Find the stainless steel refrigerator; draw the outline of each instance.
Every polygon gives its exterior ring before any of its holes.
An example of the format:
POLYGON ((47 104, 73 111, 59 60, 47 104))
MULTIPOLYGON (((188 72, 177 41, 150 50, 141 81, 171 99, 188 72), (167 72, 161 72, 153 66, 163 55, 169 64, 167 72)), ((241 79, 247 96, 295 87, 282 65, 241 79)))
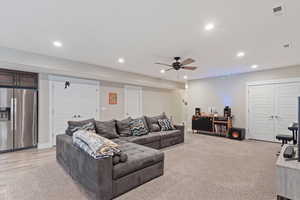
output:
POLYGON ((11 151, 33 147, 36 147, 37 143, 37 90, 31 89, 5 88, 0 88, 0 153, 4 152, 11 151))

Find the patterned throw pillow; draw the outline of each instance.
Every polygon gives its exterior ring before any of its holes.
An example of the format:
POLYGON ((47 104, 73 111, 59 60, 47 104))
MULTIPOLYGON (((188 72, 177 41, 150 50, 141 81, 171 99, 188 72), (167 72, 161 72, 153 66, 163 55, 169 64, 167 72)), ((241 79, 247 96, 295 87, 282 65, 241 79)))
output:
POLYGON ((162 131, 174 130, 175 129, 172 123, 169 119, 159 119, 158 122, 161 128, 161 132, 162 131))
POLYGON ((68 121, 68 127, 66 131, 66 134, 70 136, 73 136, 73 132, 74 133, 79 130, 84 130, 94 132, 96 132, 95 121, 94 119, 87 119, 89 120, 79 121, 68 121))
POLYGON ((95 133, 87 131, 81 130, 79 130, 73 134, 73 141, 74 145, 78 147, 87 153, 94 158, 97 159, 113 156, 115 154, 120 153, 120 151, 118 148, 119 145, 110 140, 103 137, 95 133))
POLYGON ((131 132, 133 136, 139 136, 148 134, 148 130, 145 125, 143 120, 139 118, 137 119, 132 119, 129 124, 131 132))

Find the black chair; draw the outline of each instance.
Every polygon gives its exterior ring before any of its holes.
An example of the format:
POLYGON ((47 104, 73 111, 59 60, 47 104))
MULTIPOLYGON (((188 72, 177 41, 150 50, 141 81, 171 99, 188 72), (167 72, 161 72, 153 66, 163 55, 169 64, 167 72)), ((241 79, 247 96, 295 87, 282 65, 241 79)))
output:
POLYGON ((293 141, 294 141, 294 137, 291 135, 278 135, 277 134, 276 139, 282 141, 282 147, 284 144, 288 144, 288 142, 293 141))
POLYGON ((298 134, 298 123, 293 123, 292 126, 288 127, 289 130, 292 131, 293 137, 293 144, 296 145, 297 144, 298 134))

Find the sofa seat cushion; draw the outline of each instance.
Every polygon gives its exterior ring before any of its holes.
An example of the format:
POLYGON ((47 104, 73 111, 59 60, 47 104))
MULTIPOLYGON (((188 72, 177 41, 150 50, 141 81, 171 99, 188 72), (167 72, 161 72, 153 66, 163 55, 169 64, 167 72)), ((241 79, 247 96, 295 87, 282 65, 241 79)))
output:
POLYGON ((124 163, 120 163, 114 166, 113 169, 113 179, 116 180, 122 177, 155 164, 159 162, 164 160, 164 153, 154 149, 136 144, 128 142, 119 146, 119 149, 123 152, 127 154, 128 158, 128 160, 124 163))
POLYGON ((180 137, 181 135, 181 134, 180 130, 171 130, 169 131, 163 131, 159 132, 160 135, 162 140, 165 139, 175 137, 180 137))
POLYGON ((138 136, 133 136, 125 138, 124 139, 129 142, 132 142, 138 144, 142 144, 140 145, 150 143, 157 141, 160 141, 161 136, 159 135, 161 134, 153 133, 149 133, 148 135, 138 136))

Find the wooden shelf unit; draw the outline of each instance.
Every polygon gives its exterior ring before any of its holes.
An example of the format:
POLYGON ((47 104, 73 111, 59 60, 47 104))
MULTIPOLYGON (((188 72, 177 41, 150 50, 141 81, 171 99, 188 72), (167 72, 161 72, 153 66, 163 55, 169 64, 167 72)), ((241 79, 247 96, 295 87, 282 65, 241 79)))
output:
POLYGON ((222 136, 226 136, 227 137, 229 129, 232 128, 232 117, 228 117, 226 121, 224 120, 221 121, 217 118, 219 117, 213 117, 213 132, 222 136))

